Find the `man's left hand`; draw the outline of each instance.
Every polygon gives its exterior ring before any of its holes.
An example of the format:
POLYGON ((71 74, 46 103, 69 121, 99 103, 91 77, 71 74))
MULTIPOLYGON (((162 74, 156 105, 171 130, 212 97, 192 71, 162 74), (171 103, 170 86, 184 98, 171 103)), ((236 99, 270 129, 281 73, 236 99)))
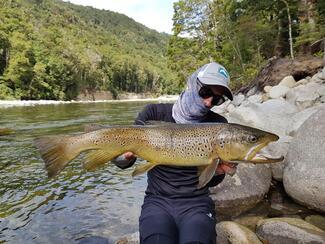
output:
POLYGON ((219 163, 217 167, 216 172, 217 175, 226 174, 233 175, 236 171, 237 164, 231 163, 230 163, 223 162, 219 163))

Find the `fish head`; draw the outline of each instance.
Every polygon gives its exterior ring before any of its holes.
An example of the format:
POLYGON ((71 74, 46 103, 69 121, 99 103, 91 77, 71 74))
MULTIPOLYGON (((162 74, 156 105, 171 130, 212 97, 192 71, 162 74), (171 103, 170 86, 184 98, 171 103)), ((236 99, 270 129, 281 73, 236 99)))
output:
POLYGON ((270 143, 278 140, 280 138, 276 134, 258 129, 246 126, 235 124, 229 124, 229 126, 225 128, 218 133, 217 142, 216 144, 218 148, 217 151, 218 156, 222 161, 226 162, 239 163, 243 162, 248 163, 272 163, 282 161, 284 157, 276 158, 270 158, 266 156, 259 153, 261 149, 265 147, 270 143))

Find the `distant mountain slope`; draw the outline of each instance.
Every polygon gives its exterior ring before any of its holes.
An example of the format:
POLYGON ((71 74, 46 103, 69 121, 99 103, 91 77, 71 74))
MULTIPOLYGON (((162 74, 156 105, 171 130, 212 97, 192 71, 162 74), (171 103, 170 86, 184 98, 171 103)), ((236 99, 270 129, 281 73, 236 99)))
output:
POLYGON ((140 92, 154 92, 158 93, 173 92, 173 86, 174 74, 167 68, 166 51, 169 36, 150 29, 124 15, 109 11, 75 5, 57 0, 16 0, 6 1, 0 0, 0 99, 7 98, 36 99, 73 99, 81 93, 108 90, 116 95, 119 91, 140 92))

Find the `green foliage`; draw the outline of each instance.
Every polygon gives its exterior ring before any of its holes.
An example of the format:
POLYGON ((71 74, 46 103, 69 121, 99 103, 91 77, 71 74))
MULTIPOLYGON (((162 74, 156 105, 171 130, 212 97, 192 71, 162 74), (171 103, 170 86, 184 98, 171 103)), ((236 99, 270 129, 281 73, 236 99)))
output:
POLYGON ((324 1, 274 0, 262 0, 258 1, 252 0, 216 0, 212 1, 202 0, 180 0, 174 4, 174 24, 173 35, 170 39, 168 50, 168 64, 171 69, 176 72, 179 86, 183 86, 186 79, 194 69, 209 61, 215 61, 224 65, 231 74, 231 87, 237 89, 250 82, 268 59, 274 56, 286 56, 290 54, 288 8, 292 22, 291 26, 294 45, 294 52, 304 55, 307 51, 302 46, 308 46, 325 37, 325 8, 324 1), (309 16, 307 21, 303 16, 309 16), (306 8, 305 3, 311 4, 306 8))
POLYGON ((151 30, 124 15, 108 11, 74 5, 57 0, 12 0, 10 1, 0 2, 0 67, 1 87, 1 98, 8 97, 13 97, 17 99, 50 99, 67 100, 74 99, 81 93, 92 93, 98 91, 111 91, 116 97, 120 91, 133 92, 145 92, 160 93, 174 91, 173 83, 176 76, 167 67, 166 49, 169 35, 151 30))

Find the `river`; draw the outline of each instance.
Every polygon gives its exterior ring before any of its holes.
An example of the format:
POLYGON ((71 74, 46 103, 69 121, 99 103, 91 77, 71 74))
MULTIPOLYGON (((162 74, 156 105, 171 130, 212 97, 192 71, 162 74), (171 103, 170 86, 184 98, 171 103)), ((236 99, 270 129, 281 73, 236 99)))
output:
POLYGON ((113 165, 108 164, 92 172, 85 172, 82 167, 83 156, 76 158, 58 177, 51 179, 47 178, 43 163, 33 143, 33 139, 45 135, 76 134, 81 133, 87 124, 125 125, 132 124, 135 117, 145 104, 144 102, 124 102, 122 103, 101 103, 45 105, 26 107, 0 108, 0 128, 11 128, 15 130, 14 134, 7 136, 0 137, 0 242, 17 243, 77 243, 85 237, 100 236, 114 240, 123 235, 137 231, 138 221, 146 183, 146 176, 131 177, 132 169, 122 170, 113 165))

